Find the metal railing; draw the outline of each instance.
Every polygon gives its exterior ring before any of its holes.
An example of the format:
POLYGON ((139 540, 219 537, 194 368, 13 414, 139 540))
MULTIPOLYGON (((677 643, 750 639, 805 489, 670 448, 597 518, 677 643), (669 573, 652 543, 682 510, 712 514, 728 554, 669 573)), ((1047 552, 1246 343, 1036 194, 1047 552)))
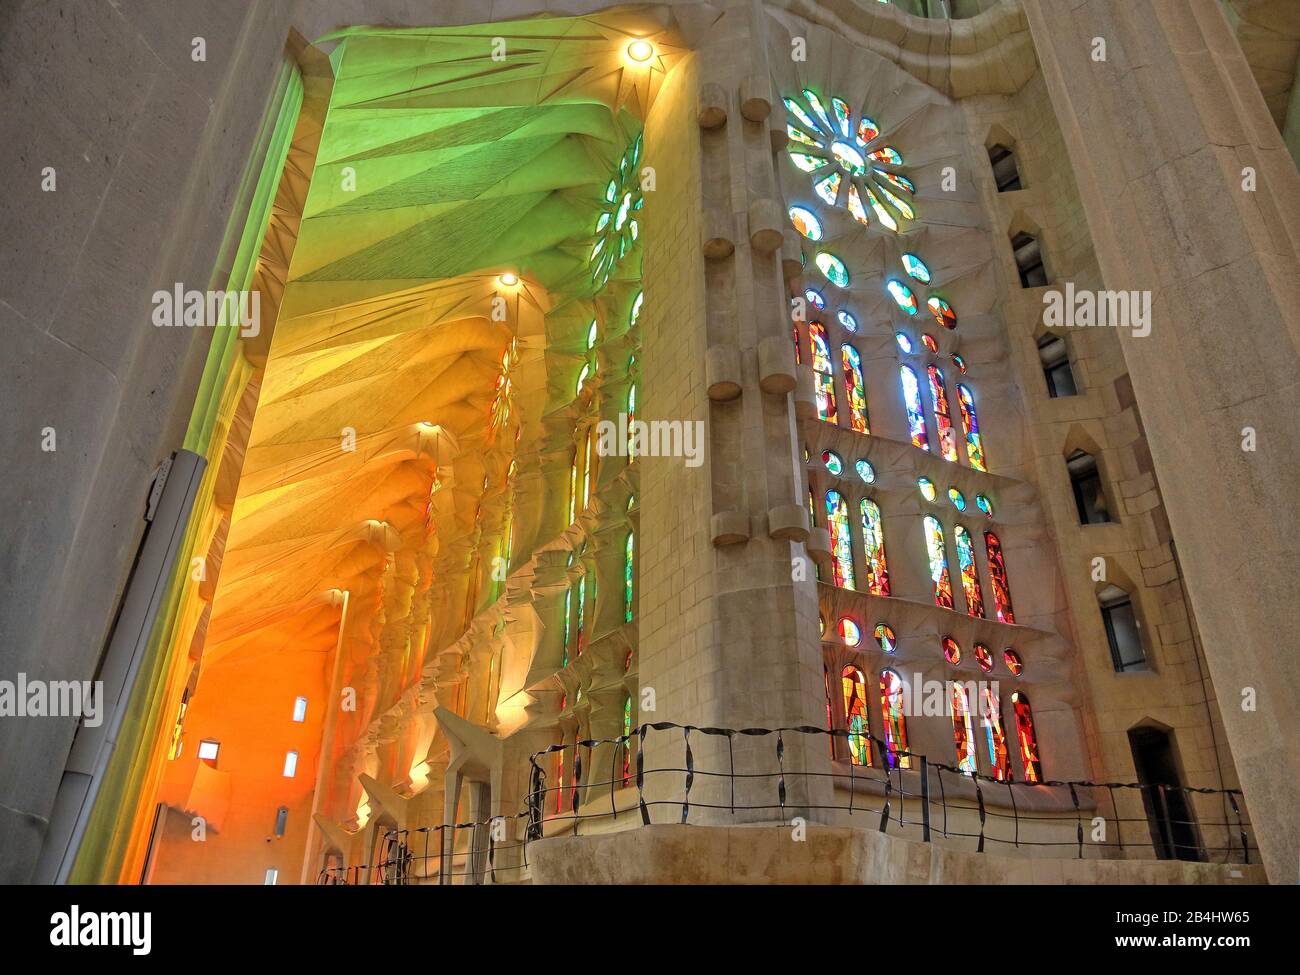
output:
POLYGON ((743 812, 745 821, 789 824, 790 815, 839 811, 850 824, 860 815, 878 830, 980 852, 1013 849, 1082 859, 1088 857, 1174 859, 1250 864, 1253 841, 1237 790, 1155 784, 1049 780, 1034 782, 998 778, 931 761, 923 754, 891 748, 872 735, 810 726, 731 729, 658 722, 643 724, 626 735, 554 745, 531 755, 529 787, 522 812, 490 821, 387 831, 373 864, 322 869, 319 884, 501 883, 523 880, 527 875, 527 845, 546 836, 581 833, 584 828, 617 829, 620 817, 632 817, 635 825, 669 822, 688 824, 705 809, 713 825, 743 812), (804 735, 853 740, 871 756, 871 765, 834 762, 830 771, 812 771, 788 760, 787 743, 804 735), (646 740, 651 733, 681 733, 683 764, 645 768, 646 740), (609 777, 585 781, 583 755, 605 746, 611 753, 609 777), (566 753, 567 781, 548 786, 544 760, 558 752, 566 753), (697 760, 703 743, 725 744, 726 763, 703 768, 697 760), (1141 796, 1142 815, 1122 815, 1121 803, 1126 794, 1141 796), (738 768, 736 746, 771 738, 771 751, 746 747, 738 768), (1216 801, 1222 812, 1216 819, 1208 801, 1216 801), (625 756, 630 760, 629 776, 621 774, 625 756))

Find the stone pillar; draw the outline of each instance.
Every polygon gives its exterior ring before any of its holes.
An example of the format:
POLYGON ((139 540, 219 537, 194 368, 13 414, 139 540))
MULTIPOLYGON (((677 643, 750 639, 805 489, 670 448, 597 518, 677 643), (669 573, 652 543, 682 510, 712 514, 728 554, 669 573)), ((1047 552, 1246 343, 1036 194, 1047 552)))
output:
POLYGON ((1214 0, 1092 1, 1080 4, 1025 4, 1025 11, 1073 166, 1107 290, 1151 289, 1152 319, 1149 336, 1119 331, 1211 674, 1223 706, 1223 720, 1269 876, 1275 882, 1294 882, 1300 850, 1300 751, 1300 660, 1286 645, 1300 628, 1294 578, 1300 551, 1300 522, 1289 498, 1300 479, 1300 455, 1296 452, 1294 386, 1299 369, 1300 306, 1295 299, 1300 191, 1297 171, 1222 13, 1214 0), (1091 60, 1098 38, 1105 39, 1105 61, 1091 60), (1248 166, 1257 182, 1253 192, 1242 188, 1248 166), (1246 694, 1255 695, 1255 710, 1243 709, 1246 694), (1243 439, 1252 435, 1257 448, 1243 449, 1243 439))

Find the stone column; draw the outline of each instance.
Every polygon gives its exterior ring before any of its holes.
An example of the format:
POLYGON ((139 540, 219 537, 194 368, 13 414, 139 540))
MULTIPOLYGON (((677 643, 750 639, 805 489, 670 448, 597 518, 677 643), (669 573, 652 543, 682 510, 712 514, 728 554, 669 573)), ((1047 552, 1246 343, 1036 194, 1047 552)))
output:
POLYGON ((1223 705, 1223 720, 1269 876, 1275 882, 1294 882, 1300 850, 1300 707, 1300 659, 1288 646, 1300 628, 1294 578, 1300 554, 1300 526, 1293 494, 1300 479, 1294 387, 1299 369, 1300 306, 1296 299, 1300 180, 1235 39, 1214 0, 1164 0, 1135 4, 1120 0, 1066 4, 1025 3, 1026 16, 1068 148, 1107 290, 1149 289, 1152 293, 1152 328, 1145 338, 1121 328, 1121 339, 1212 677, 1223 705), (1106 44, 1104 61, 1091 59, 1100 38, 1106 44))

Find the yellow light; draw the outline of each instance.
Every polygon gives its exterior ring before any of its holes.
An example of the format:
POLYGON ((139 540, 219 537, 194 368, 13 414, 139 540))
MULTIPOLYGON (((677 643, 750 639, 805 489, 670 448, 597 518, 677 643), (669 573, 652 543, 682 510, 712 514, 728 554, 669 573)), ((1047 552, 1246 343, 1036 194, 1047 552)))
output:
POLYGON ((519 284, 519 276, 513 272, 508 271, 501 274, 498 279, 501 284, 506 287, 513 287, 519 284))
POLYGON ((655 49, 653 44, 646 40, 642 39, 638 39, 631 42, 627 47, 626 52, 629 59, 637 63, 644 63, 650 60, 655 54, 655 49))

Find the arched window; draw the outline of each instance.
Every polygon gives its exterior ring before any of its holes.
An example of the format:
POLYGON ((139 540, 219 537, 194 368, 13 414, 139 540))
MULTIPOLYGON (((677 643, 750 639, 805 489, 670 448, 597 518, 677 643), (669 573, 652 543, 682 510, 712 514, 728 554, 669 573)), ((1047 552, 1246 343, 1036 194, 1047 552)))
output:
POLYGON ((883 736, 886 752, 886 761, 889 769, 899 768, 910 769, 910 756, 906 754, 907 742, 904 708, 905 689, 902 680, 896 672, 887 669, 881 672, 880 679, 881 704, 883 721, 883 736))
POLYGON ((1022 288, 1031 288, 1045 286, 1048 282, 1042 255, 1041 245, 1037 237, 1022 231, 1012 236, 1011 243, 1013 254, 1019 273, 1022 288))
POLYGON ((1020 691, 1014 691, 1011 696, 1014 712, 1020 749, 1026 780, 1031 783, 1042 781, 1042 768, 1029 699, 1020 691))
POLYGON ((989 158, 998 192, 1007 192, 1021 189, 1022 185, 1015 156, 1011 148, 999 143, 988 147, 989 158))
POLYGON ((833 578, 836 586, 851 590, 856 588, 851 541, 849 530, 848 506, 841 494, 837 491, 831 490, 826 493, 827 522, 831 538, 831 546, 833 557, 833 578))
POLYGON ((911 442, 915 446, 928 451, 930 447, 925 424, 924 413, 919 383, 916 373, 908 366, 904 365, 899 368, 911 442))
POLYGON ((981 588, 975 561, 973 546, 969 532, 962 525, 956 525, 954 533, 967 614, 980 619, 985 614, 981 588))
POLYGON ((1049 397, 1055 398, 1076 395, 1078 391, 1070 360, 1068 346, 1062 336, 1045 334, 1036 342, 1049 397))
POLYGON ((862 433, 869 433, 867 407, 860 355, 854 347, 846 344, 842 346, 842 361, 847 402, 850 412, 850 422, 852 430, 862 433))
POLYGON ((981 471, 987 471, 986 463, 978 419, 972 395, 967 386, 958 383, 959 404, 961 417, 965 435, 968 459, 972 468, 981 471))
POLYGON ((585 613, 586 591, 586 579, 585 574, 579 579, 576 610, 576 656, 581 657, 584 647, 585 613))
POLYGON ((864 766, 871 766, 870 741, 868 734, 865 679, 861 670, 850 664, 842 670, 842 687, 851 763, 855 765, 864 766))
POLYGON ((965 684, 958 681, 950 681, 950 706, 953 728, 957 768, 963 772, 974 775, 977 771, 974 737, 970 709, 969 693, 965 684))
POLYGON ((942 525, 934 516, 925 516, 924 525, 930 572, 934 588, 935 603, 942 607, 952 609, 954 605, 953 594, 946 555, 946 548, 942 525))
POLYGON ((570 652, 572 644, 572 628, 571 623, 572 619, 573 593, 572 584, 565 590, 563 628, 563 652, 562 667, 567 667, 570 661, 570 652))
POLYGON ((946 461, 956 462, 957 456, 956 435, 952 426, 944 378, 942 372, 934 365, 929 365, 927 371, 939 444, 939 451, 946 461))
POLYGON ((1005 735, 1001 724, 1000 703, 989 684, 984 684, 982 690, 982 716, 989 762, 994 778, 1000 782, 1009 781, 1010 774, 1005 735))
POLYGON ((624 575, 624 595, 625 621, 630 622, 633 617, 634 577, 634 562, 635 540, 633 532, 629 532, 627 538, 625 546, 624 575))
POLYGON ((860 511, 866 560, 867 580, 867 591, 876 595, 890 595, 890 585, 884 545, 881 511, 877 503, 870 499, 861 499, 860 504, 860 511))
POLYGON ((832 424, 838 423, 838 417, 835 396, 833 373, 824 327, 820 322, 810 322, 808 326, 816 393, 816 402, 819 419, 832 424))
POLYGON ((631 694, 626 694, 623 712, 623 735, 628 737, 623 745, 623 785, 628 786, 630 779, 630 765, 632 722, 632 701, 631 694))
POLYGON ((1080 523, 1086 525, 1107 523, 1111 521, 1108 503, 1096 457, 1082 450, 1075 450, 1065 459, 1080 523))
POLYGON ((636 384, 632 383, 629 388, 626 408, 628 436, 627 451, 629 464, 635 461, 636 454, 636 439, 633 434, 636 415, 636 384))
POLYGON ((987 530, 984 534, 990 577, 990 584, 992 588, 997 621, 1010 624, 1015 622, 1008 582, 1000 541, 993 532, 987 530))
POLYGON ((576 521, 578 488, 579 462, 579 453, 576 444, 573 450, 570 472, 569 483, 568 524, 572 524, 576 521))
POLYGON ((583 482, 582 509, 586 510, 589 505, 593 475, 593 444, 595 429, 594 424, 588 431, 584 452, 584 469, 583 482))

